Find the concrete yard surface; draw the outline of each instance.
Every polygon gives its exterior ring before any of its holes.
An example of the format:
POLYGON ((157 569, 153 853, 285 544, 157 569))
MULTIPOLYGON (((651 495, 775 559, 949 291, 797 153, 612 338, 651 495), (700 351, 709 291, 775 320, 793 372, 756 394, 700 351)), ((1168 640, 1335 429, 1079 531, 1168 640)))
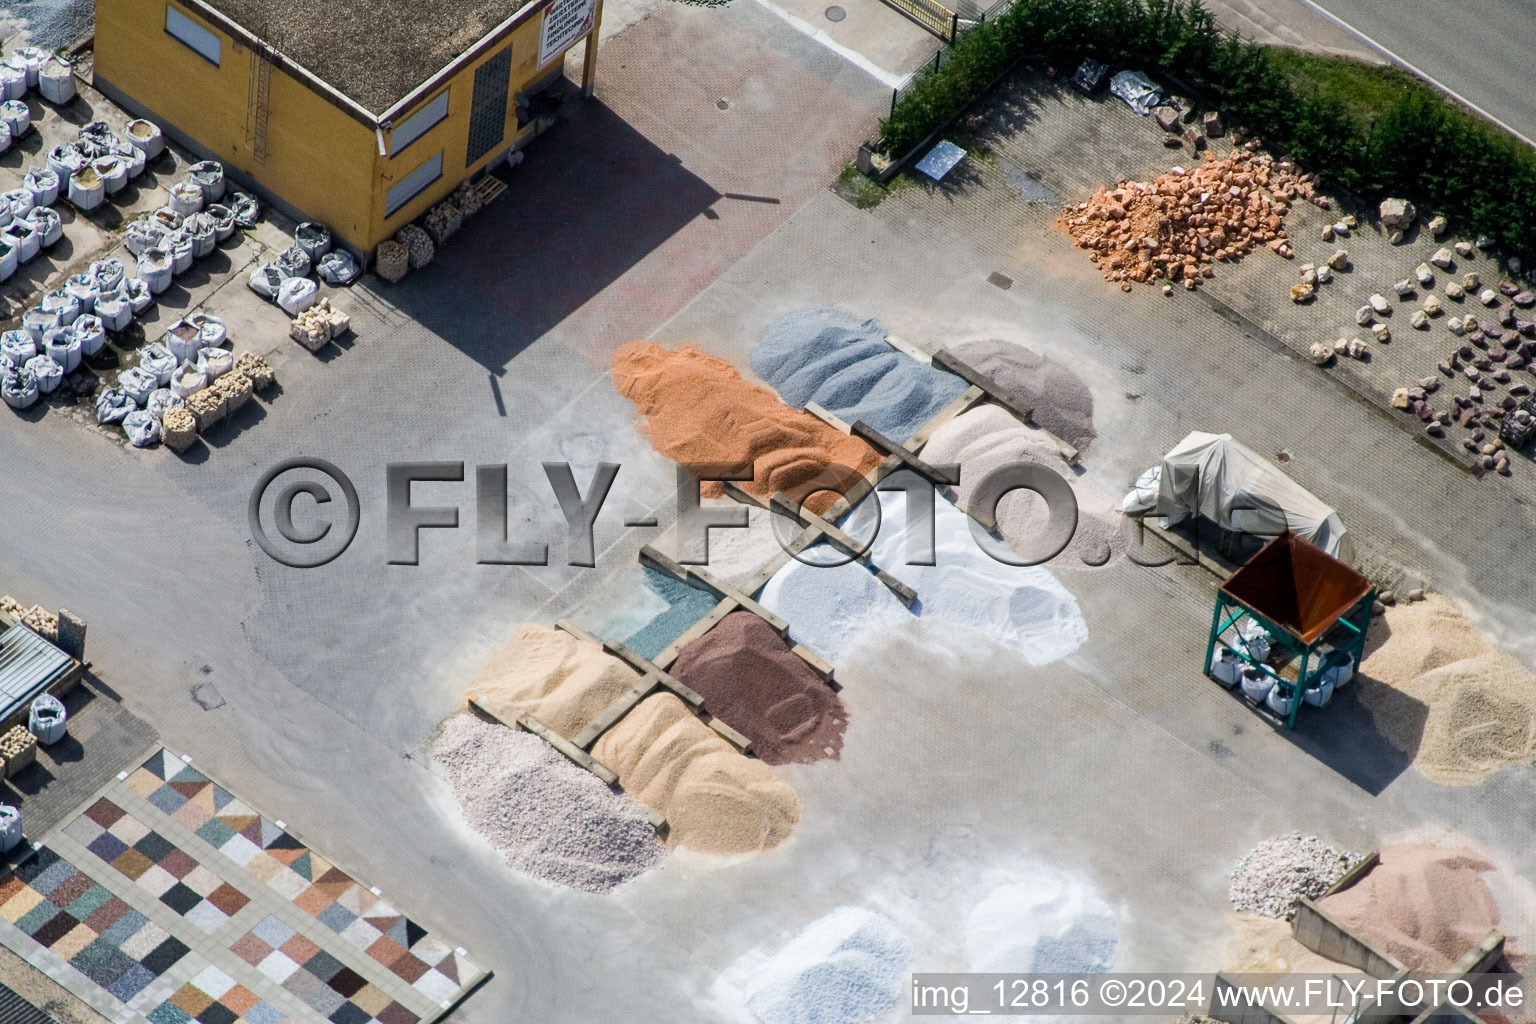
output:
MULTIPOLYGON (((287 242, 283 223, 265 223, 146 319, 146 336, 195 304, 226 319, 235 347, 267 354, 279 386, 184 455, 128 448, 77 415, 0 416, 0 552, 5 591, 86 618, 95 676, 81 689, 80 760, 47 765, 49 784, 19 799, 57 822, 156 737, 454 944, 493 976, 447 1018, 459 1023, 749 1021, 743 978, 815 922, 845 906, 877 912, 911 942, 913 971, 966 971, 968 917, 989 893, 1052 868, 1085 878, 1115 911, 1117 969, 1212 971, 1227 941, 1229 871, 1262 838, 1299 830, 1359 852, 1426 825, 1459 831, 1527 879, 1536 869, 1532 770, 1506 769, 1477 789, 1435 787, 1377 729, 1354 687, 1285 733, 1200 673, 1218 576, 1202 565, 1048 567, 1086 622, 1087 640, 1070 656, 1039 666, 985 637, 918 619, 859 637, 835 665, 848 725, 839 757, 772 769, 798 792, 803 818, 785 843, 765 853, 717 856, 682 850, 607 896, 561 888, 513 870, 467 824, 430 746, 483 656, 522 623, 570 619, 592 632, 642 625, 649 612, 639 549, 663 541, 676 516, 676 468, 655 451, 609 373, 615 351, 634 339, 698 346, 755 382, 749 358, 770 322, 791 311, 839 305, 925 352, 989 337, 1026 345, 1070 367, 1093 391, 1095 437, 1080 455, 1080 477, 1116 497, 1190 430, 1229 431, 1340 511, 1372 579, 1426 586, 1462 601, 1513 652, 1530 660, 1532 466, 1478 480, 1383 408, 1390 384, 1428 350, 1407 331, 1374 363, 1319 371, 1301 353, 1424 247, 1393 248, 1369 232, 1347 242, 1358 268, 1305 311, 1283 299, 1300 263, 1317 257, 1322 213, 1297 212, 1297 261, 1259 249, 1239 265, 1220 264, 1202 295, 1116 288, 1056 225, 1063 208, 1120 179, 1144 180, 1195 157, 1163 148, 1157 127, 1114 100, 1086 100, 1025 65, 950 136, 971 153, 941 185, 908 176, 862 210, 832 185, 887 108, 890 85, 866 65, 904 75, 928 44, 913 25, 874 0, 846 0, 843 22, 800 2, 740 0, 726 7, 633 4, 603 45, 597 100, 570 104, 519 165, 496 170, 508 189, 398 286, 370 276, 330 297, 353 317, 353 335, 312 354, 286 338, 285 316, 246 288, 241 269, 287 242), (333 462, 357 487, 361 526, 345 553, 313 570, 282 566, 252 539, 247 504, 261 474, 296 455, 333 462), (458 529, 422 529, 415 563, 391 546, 384 493, 392 463, 463 462, 463 479, 416 483, 413 504, 458 508, 458 529), (543 464, 565 462, 583 490, 601 462, 621 466, 595 531, 596 568, 568 565, 565 524, 543 464), (548 543, 549 565, 499 565, 477 561, 475 467, 506 465, 508 538, 548 543)), ((121 241, 95 222, 86 244, 105 251, 121 241)), ((911 1015, 903 999, 875 1019, 889 1024, 911 1015)), ((299 505, 300 527, 320 522, 323 509, 299 505)))

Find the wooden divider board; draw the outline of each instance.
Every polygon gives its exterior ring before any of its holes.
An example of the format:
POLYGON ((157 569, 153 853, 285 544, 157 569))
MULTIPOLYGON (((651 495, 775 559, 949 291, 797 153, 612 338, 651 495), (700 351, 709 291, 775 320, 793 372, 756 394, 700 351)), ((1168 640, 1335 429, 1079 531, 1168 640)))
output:
POLYGON ((696 710, 702 706, 704 700, 702 696, 662 669, 618 641, 604 640, 601 645, 604 651, 622 660, 644 676, 653 676, 663 686, 680 698, 691 708, 696 710))
MULTIPOLYGON (((612 640, 598 641, 596 637, 567 620, 557 620, 556 626, 580 639, 599 643, 605 652, 619 659, 641 674, 641 679, 625 693, 613 701, 581 731, 573 741, 558 739, 583 755, 598 739, 659 687, 667 689, 682 700, 704 723, 744 754, 751 753, 751 740, 708 712, 704 705, 704 698, 665 670, 620 642, 612 640)), ((530 715, 524 715, 542 728, 548 729, 530 715)))
POLYGON ((797 508, 781 493, 775 494, 772 502, 776 511, 799 522, 809 530, 815 531, 819 535, 816 539, 824 539, 846 554, 856 556, 855 560, 866 567, 904 604, 909 607, 917 601, 917 592, 885 570, 875 565, 869 556, 866 548, 840 529, 809 510, 804 508, 797 508))
POLYGON ((1068 463, 1076 463, 1080 454, 1074 446, 1033 422, 1033 408, 1015 402, 1003 391, 989 375, 973 367, 946 349, 941 349, 934 353, 932 359, 935 364, 940 365, 973 384, 983 388, 991 401, 1011 412, 1023 422, 1042 430, 1054 443, 1068 463))
MULTIPOLYGON (((599 761, 530 714, 521 715, 515 723, 508 722, 478 697, 472 697, 469 702, 478 710, 504 726, 519 728, 538 736, 576 765, 590 772, 610 787, 618 786, 618 775, 599 761)), ((665 818, 658 811, 636 801, 644 813, 647 820, 659 834, 665 833, 668 827, 665 818)))

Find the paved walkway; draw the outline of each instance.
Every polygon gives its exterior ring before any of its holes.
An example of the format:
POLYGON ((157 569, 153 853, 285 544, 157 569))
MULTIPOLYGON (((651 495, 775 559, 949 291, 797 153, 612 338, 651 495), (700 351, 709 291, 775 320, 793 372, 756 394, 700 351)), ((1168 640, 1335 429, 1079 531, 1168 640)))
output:
POLYGON ((339 1024, 416 1024, 437 1019, 484 977, 463 953, 442 942, 287 832, 281 824, 262 817, 178 756, 161 749, 108 785, 60 830, 44 838, 33 855, 0 879, 0 941, 116 1024, 339 1024))

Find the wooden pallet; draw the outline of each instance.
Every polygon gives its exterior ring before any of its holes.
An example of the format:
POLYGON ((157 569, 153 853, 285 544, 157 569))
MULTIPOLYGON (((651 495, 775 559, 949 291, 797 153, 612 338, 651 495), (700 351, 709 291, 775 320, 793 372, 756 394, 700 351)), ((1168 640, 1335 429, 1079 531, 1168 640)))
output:
POLYGON ((494 174, 485 174, 472 186, 480 199, 482 207, 488 204, 506 192, 507 184, 494 174))

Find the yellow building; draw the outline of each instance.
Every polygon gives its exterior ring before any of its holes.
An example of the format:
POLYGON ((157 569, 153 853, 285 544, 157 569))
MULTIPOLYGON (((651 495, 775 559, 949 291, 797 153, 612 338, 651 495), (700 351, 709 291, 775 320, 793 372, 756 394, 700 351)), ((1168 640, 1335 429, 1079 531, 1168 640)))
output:
POLYGON ((191 150, 221 161, 236 179, 246 178, 293 216, 325 222, 341 240, 366 253, 451 192, 461 182, 531 138, 547 101, 540 96, 561 74, 566 52, 586 40, 583 93, 591 96, 602 0, 397 0, 97 0, 94 85, 134 114, 148 118, 191 150))

